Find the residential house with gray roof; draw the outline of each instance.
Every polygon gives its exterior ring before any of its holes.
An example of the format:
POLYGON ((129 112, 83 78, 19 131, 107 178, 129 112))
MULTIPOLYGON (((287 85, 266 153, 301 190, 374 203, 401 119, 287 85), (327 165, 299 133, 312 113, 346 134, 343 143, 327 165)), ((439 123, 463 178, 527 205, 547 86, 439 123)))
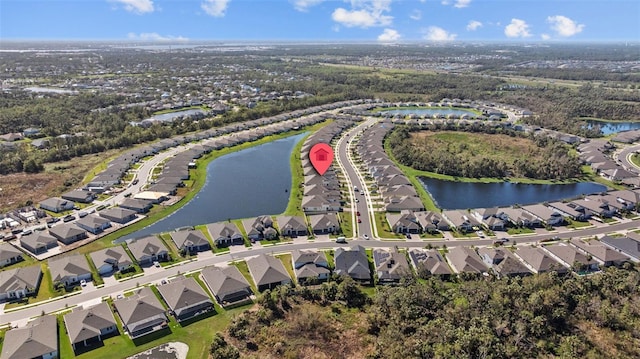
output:
POLYGON ((38 264, 36 265, 0 271, 0 300, 4 300, 9 301, 22 298, 36 294, 40 284, 42 276, 41 266, 38 264))
POLYGON ((291 255, 292 257, 292 263, 296 277, 299 283, 325 280, 329 277, 330 273, 329 267, 325 253, 321 251, 311 250, 296 250, 298 249, 292 251, 291 255))
POLYGON ((211 249, 211 246, 208 240, 204 234, 201 230, 184 230, 180 231, 175 231, 170 233, 170 235, 177 248, 183 253, 195 254, 198 252, 206 251, 211 249))
POLYGON ((137 291, 134 295, 120 299, 115 300, 113 304, 122 321, 124 327, 129 336, 133 339, 164 329, 168 324, 168 319, 166 315, 164 307, 160 301, 149 287, 143 287, 137 291))
POLYGON ((585 241, 578 239, 573 239, 569 242, 585 254, 589 255, 596 259, 601 264, 606 267, 613 266, 621 266, 626 262, 630 261, 629 257, 619 252, 614 250, 600 242, 596 240, 585 241))
POLYGON ((111 222, 107 219, 100 216, 96 214, 90 214, 76 221, 75 224, 79 227, 95 235, 98 234, 111 227, 111 222))
POLYGON ((341 247, 336 249, 334 255, 335 268, 334 272, 339 275, 346 275, 351 277, 354 279, 362 281, 371 281, 371 275, 368 258, 365 251, 364 247, 357 245, 349 249, 346 249, 341 247))
POLYGON ((530 213, 545 223, 550 226, 555 226, 564 225, 565 221, 561 213, 557 211, 542 204, 534 204, 532 205, 523 206, 522 209, 527 212, 530 213))
POLYGON ((87 238, 87 234, 85 229, 80 228, 76 225, 72 223, 62 223, 64 224, 59 224, 49 229, 49 234, 56 238, 59 241, 67 245, 71 244, 80 240, 87 238))
POLYGON ((278 216, 276 219, 281 235, 289 237, 305 236, 308 235, 308 230, 306 222, 303 216, 278 216))
POLYGON ((172 280, 168 283, 157 287, 157 288, 163 299, 170 309, 171 313, 175 317, 177 321, 181 321, 186 320, 213 310, 213 303, 211 299, 194 278, 184 276, 172 280))
POLYGON ((148 236, 126 243, 129 250, 140 266, 150 266, 154 262, 166 261, 170 260, 168 250, 162 241, 157 236, 148 236))
POLYGON ((27 250, 32 253, 36 255, 41 254, 46 252, 50 249, 59 245, 56 238, 44 232, 35 232, 31 234, 26 236, 21 236, 20 241, 20 245, 27 250))
POLYGON ((239 244, 243 244, 244 241, 243 236, 238 227, 234 223, 230 222, 217 222, 215 223, 207 224, 207 229, 216 246, 220 247, 239 244))
POLYGON ((39 203, 39 207, 42 209, 57 213, 73 209, 74 205, 73 201, 66 200, 61 198, 54 197, 50 198, 44 200, 39 203))
POLYGON ((22 253, 21 251, 11 245, 7 243, 2 243, 0 246, 0 267, 3 267, 19 262, 23 260, 22 253))
POLYGON ((393 232, 398 233, 409 233, 416 234, 422 232, 422 228, 417 219, 415 214, 409 211, 404 211, 400 213, 386 213, 386 218, 393 232))
POLYGON ((283 264, 279 259, 269 255, 260 255, 251 258, 246 261, 250 273, 259 291, 262 291, 268 289, 272 289, 278 286, 290 283, 291 279, 283 264))
POLYGON ((491 268, 497 276, 501 277, 508 276, 508 277, 515 276, 524 276, 532 274, 532 271, 526 266, 508 250, 504 248, 482 247, 478 249, 478 253, 487 267, 491 268))
POLYGON ((99 212, 99 216, 104 218, 112 222, 121 224, 125 224, 134 220, 137 218, 137 212, 133 210, 120 207, 112 207, 103 210, 99 212))
POLYGON ((413 196, 397 196, 393 195, 386 197, 385 196, 386 210, 392 212, 400 212, 404 210, 415 211, 425 211, 424 205, 419 197, 413 196))
POLYGON ((89 191, 83 190, 72 190, 72 191, 65 193, 61 195, 62 199, 63 199, 74 202, 86 203, 90 203, 96 198, 95 194, 89 191))
POLYGON ((398 283, 402 277, 410 275, 411 272, 405 253, 398 252, 397 249, 390 250, 377 248, 373 250, 373 260, 376 270, 376 274, 379 282, 383 284, 386 283, 398 283))
POLYGON ((207 266, 201 272, 201 277, 216 299, 222 305, 243 301, 250 297, 253 294, 249 283, 236 266, 231 265, 227 267, 207 266))
POLYGON ((59 353, 58 344, 58 329, 56 317, 53 315, 45 315, 28 322, 25 326, 7 331, 4 338, 0 359, 29 359, 36 358, 51 359, 58 358, 59 353))
POLYGON ((253 218, 250 218, 242 220, 242 223, 248 238, 255 241, 256 240, 267 239, 269 240, 277 238, 278 234, 276 230, 273 227, 273 221, 270 216, 264 215, 253 218))
POLYGON ((85 256, 80 254, 53 258, 48 260, 49 269, 54 286, 57 285, 62 285, 69 287, 76 285, 82 280, 88 281, 92 279, 92 275, 90 267, 85 256))
POLYGON ((568 272, 568 269, 550 256, 546 251, 539 247, 518 246, 514 255, 518 257, 535 273, 543 273, 551 271, 555 271, 560 274, 564 274, 568 272))
POLYGON ((453 270, 458 273, 481 274, 487 272, 487 268, 480 257, 475 251, 475 250, 469 247, 457 246, 449 249, 446 257, 453 270))
POLYGON ((132 210, 140 214, 146 213, 150 210, 154 203, 150 200, 130 198, 125 198, 119 205, 118 207, 132 210))
POLYGON ((596 271, 599 269, 597 261, 590 256, 586 255, 579 251, 573 246, 563 243, 558 243, 549 245, 543 247, 552 257, 561 263, 566 267, 571 269, 581 274, 596 271))
POLYGON ((475 227, 479 228, 482 226, 480 222, 475 219, 469 212, 461 210, 446 210, 442 212, 442 216, 450 223, 451 227, 456 229, 458 231, 464 233, 473 231, 475 227))
POLYGON ((445 279, 449 278, 452 274, 452 270, 438 250, 434 249, 427 250, 415 248, 409 251, 409 257, 414 268, 419 275, 425 271, 430 275, 439 276, 445 279))
POLYGON ((96 251, 90 253, 90 256, 100 276, 106 276, 116 272, 125 271, 133 266, 133 262, 122 245, 117 245, 117 246, 106 248, 96 251))
POLYGON ((64 315, 64 323, 71 343, 74 350, 79 347, 83 347, 102 341, 105 336, 114 335, 118 333, 118 328, 112 312, 107 302, 103 302, 94 306, 87 308, 78 307, 68 314, 64 315))
POLYGON ((324 214, 317 214, 309 216, 309 222, 312 230, 314 234, 325 234, 336 233, 340 231, 340 226, 337 214, 333 213, 328 213, 324 214))
POLYGON ((438 213, 433 211, 422 211, 418 212, 414 212, 414 216, 415 216, 418 222, 424 231, 430 233, 434 233, 440 231, 449 231, 450 229, 449 223, 438 213))
POLYGON ((625 254, 637 261, 640 261, 640 235, 634 232, 629 232, 623 237, 619 237, 605 236, 600 239, 600 243, 601 242, 613 249, 620 252, 625 254))

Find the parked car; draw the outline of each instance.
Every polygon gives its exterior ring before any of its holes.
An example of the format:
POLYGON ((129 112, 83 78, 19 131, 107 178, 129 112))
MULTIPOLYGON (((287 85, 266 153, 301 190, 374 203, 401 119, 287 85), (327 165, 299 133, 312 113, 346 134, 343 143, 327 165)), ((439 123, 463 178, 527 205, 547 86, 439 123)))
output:
POLYGON ((76 217, 72 215, 68 215, 63 218, 63 222, 68 222, 72 221, 77 218, 76 217))
POLYGON ((365 240, 368 240, 369 238, 370 237, 366 234, 364 234, 363 237, 365 240))
POLYGON ((336 242, 337 243, 346 243, 346 238, 343 236, 339 236, 341 237, 337 237, 336 242))
POLYGON ((358 218, 357 221, 357 223, 361 223, 362 222, 360 218, 358 218))
POLYGON ((80 284, 82 287, 86 287, 87 285, 87 281, 83 279, 80 281, 80 284))

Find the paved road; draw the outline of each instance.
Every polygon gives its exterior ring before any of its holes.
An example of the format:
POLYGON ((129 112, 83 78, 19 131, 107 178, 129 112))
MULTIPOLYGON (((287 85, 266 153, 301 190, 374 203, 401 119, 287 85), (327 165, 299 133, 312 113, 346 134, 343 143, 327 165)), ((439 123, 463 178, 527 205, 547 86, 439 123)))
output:
POLYGON ((640 151, 640 145, 632 145, 634 146, 629 146, 620 151, 617 155, 618 162, 622 165, 625 170, 630 171, 636 173, 640 173, 640 167, 636 166, 631 160, 632 155, 639 151, 640 151))

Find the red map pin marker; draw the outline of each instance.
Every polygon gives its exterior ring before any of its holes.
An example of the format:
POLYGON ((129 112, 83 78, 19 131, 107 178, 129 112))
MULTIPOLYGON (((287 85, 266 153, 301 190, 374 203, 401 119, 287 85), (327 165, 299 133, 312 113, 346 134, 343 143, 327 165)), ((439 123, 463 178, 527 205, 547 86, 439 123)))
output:
POLYGON ((309 155, 310 160, 313 166, 316 170, 321 176, 327 171, 331 164, 333 160, 334 154, 331 146, 325 143, 316 143, 311 149, 309 155))

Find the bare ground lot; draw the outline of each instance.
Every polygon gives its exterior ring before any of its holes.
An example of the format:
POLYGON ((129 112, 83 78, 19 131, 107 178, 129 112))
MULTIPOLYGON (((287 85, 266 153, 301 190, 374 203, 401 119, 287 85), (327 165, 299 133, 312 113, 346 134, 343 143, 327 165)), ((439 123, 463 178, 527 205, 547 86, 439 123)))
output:
POLYGON ((67 161, 46 164, 44 172, 35 174, 19 173, 0 176, 0 212, 6 212, 32 203, 36 203, 52 196, 56 196, 79 186, 86 176, 93 177, 95 171, 103 170, 100 165, 105 163, 120 152, 114 150, 103 153, 87 155, 67 161))

